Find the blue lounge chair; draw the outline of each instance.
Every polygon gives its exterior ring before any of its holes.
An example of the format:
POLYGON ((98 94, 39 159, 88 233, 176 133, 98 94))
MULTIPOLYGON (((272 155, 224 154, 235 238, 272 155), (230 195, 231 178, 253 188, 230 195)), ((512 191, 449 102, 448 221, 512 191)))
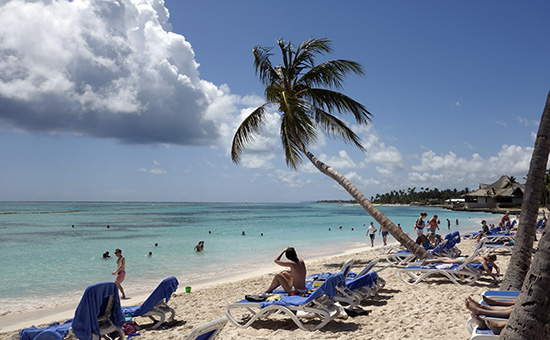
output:
POLYGON ((352 292, 350 293, 357 295, 360 303, 364 301, 368 298, 375 295, 379 290, 385 286, 385 280, 379 277, 376 271, 371 271, 367 273, 360 276, 359 275, 354 278, 350 279, 346 279, 346 284, 347 288, 352 292))
POLYGON ((311 331, 319 329, 338 316, 341 309, 332 302, 336 293, 336 287, 345 284, 344 278, 341 273, 330 274, 328 279, 319 287, 313 291, 309 297, 296 296, 278 296, 279 300, 256 302, 252 302, 245 299, 229 305, 226 308, 225 313, 230 322, 239 327, 243 328, 247 327, 260 318, 269 316, 273 312, 283 312, 291 318, 299 328, 307 331, 311 331), (300 320, 301 314, 305 314, 314 318, 308 318, 309 322, 305 323, 300 320), (247 313, 246 317, 241 318, 242 314, 238 312, 243 310, 247 313), (249 313, 253 316, 248 317, 249 313))
POLYGON ((450 279, 453 283, 470 285, 477 281, 481 275, 483 268, 481 264, 471 264, 472 260, 481 253, 482 249, 477 249, 470 257, 466 258, 462 264, 435 264, 435 263, 422 266, 420 262, 414 263, 397 272, 399 279, 405 283, 412 285, 416 284, 431 276, 438 275, 443 275, 450 279))
MULTIPOLYGON (((455 232, 447 234, 442 242, 434 248, 427 251, 432 255, 441 256, 456 257, 460 255, 460 251, 455 245, 460 242, 461 237, 459 232, 455 230, 455 232)), ((416 260, 416 256, 408 250, 402 250, 396 252, 392 254, 386 255, 385 259, 392 265, 397 266, 405 266, 415 261, 416 260)))
POLYGON ((167 304, 172 295, 177 289, 179 283, 177 279, 173 276, 163 280, 149 296, 142 305, 138 306, 123 307, 122 311, 124 315, 129 315, 132 317, 137 317, 141 316, 150 318, 155 323, 150 329, 157 329, 163 322, 173 320, 175 313, 175 311, 170 307, 167 304), (168 312, 171 315, 167 318, 168 312))
POLYGON ((202 325, 196 328, 189 336, 184 339, 186 340, 211 340, 215 339, 225 326, 227 322, 227 318, 224 317, 208 323, 202 325))
MULTIPOLYGON (((475 324, 471 317, 467 322, 467 328, 471 335, 472 333, 472 339, 498 339, 498 335, 496 335, 490 330, 483 329, 479 329, 475 324)), ((485 291, 480 295, 496 300, 509 301, 518 297, 520 293, 519 291, 503 291, 491 290, 489 291, 485 291)), ((487 319, 496 320, 506 320, 506 319, 494 317, 486 317, 487 319)), ((486 303, 482 300, 480 300, 479 303, 484 305, 486 303)))
MULTIPOLYGON (((345 285, 337 286, 337 293, 334 300, 346 307, 352 309, 360 304, 364 300, 373 295, 382 287, 384 286, 385 282, 382 278, 379 278, 376 272, 372 271, 372 269, 379 261, 379 259, 375 259, 369 262, 362 271, 358 274, 351 272, 351 268, 354 263, 354 259, 348 259, 341 268, 340 272, 345 278, 345 285)), ((321 284, 332 274, 330 273, 322 273, 318 274, 312 274, 306 278, 306 288, 313 289, 321 284)))
POLYGON ((121 328, 124 323, 124 317, 121 311, 120 303, 117 286, 114 282, 105 282, 89 286, 85 291, 75 312, 74 318, 69 320, 62 324, 56 323, 44 328, 38 328, 32 327, 21 330, 18 334, 14 335, 9 339, 32 340, 58 340, 66 338, 76 338, 82 340, 99 340, 102 335, 118 332, 119 339, 125 339, 124 333, 121 328))

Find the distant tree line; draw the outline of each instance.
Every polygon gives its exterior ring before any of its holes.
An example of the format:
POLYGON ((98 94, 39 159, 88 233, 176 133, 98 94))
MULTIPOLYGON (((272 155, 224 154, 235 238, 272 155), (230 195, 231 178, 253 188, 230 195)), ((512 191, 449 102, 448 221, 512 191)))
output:
POLYGON ((433 189, 421 187, 418 191, 416 187, 405 190, 396 190, 383 194, 375 194, 377 195, 370 198, 373 203, 384 204, 411 204, 415 203, 424 204, 444 204, 446 200, 451 199, 461 198, 462 195, 469 192, 468 187, 462 190, 452 189, 439 190, 438 188, 433 189))

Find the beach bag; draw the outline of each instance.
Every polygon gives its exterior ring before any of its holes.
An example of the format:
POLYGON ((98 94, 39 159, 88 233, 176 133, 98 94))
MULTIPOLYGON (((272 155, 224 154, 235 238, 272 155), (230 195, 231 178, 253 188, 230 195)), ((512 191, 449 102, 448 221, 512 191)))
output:
POLYGON ((123 324, 122 329, 125 334, 126 335, 134 333, 136 333, 136 325, 135 321, 130 321, 132 322, 127 322, 123 324))

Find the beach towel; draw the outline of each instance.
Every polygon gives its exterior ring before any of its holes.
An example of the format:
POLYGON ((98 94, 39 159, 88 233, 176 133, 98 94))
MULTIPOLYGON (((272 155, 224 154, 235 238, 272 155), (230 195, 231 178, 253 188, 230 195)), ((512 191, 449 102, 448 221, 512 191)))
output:
POLYGON ((83 340, 92 340, 92 333, 100 335, 100 328, 98 322, 98 316, 105 310, 109 296, 113 296, 114 298, 110 320, 118 327, 122 327, 125 321, 124 317, 121 311, 120 301, 116 284, 112 282, 96 284, 88 287, 84 293, 82 298, 75 312, 75 316, 72 325, 73 332, 78 339, 83 340))

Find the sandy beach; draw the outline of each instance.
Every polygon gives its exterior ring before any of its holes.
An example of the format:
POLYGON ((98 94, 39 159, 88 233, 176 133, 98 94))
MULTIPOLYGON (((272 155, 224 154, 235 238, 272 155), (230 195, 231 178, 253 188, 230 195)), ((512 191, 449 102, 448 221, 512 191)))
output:
MULTIPOLYGON (((276 316, 261 320, 246 329, 240 328, 228 323, 220 335, 218 339, 355 339, 417 339, 435 337, 455 339, 469 339, 469 334, 465 326, 469 315, 464 306, 464 300, 468 295, 477 299, 483 291, 497 288, 486 274, 473 286, 457 285, 444 278, 433 278, 414 286, 408 285, 399 280, 396 274, 398 267, 389 267, 385 261, 380 261, 375 268, 381 277, 386 280, 386 286, 362 308, 371 311, 369 315, 350 317, 341 317, 332 321, 319 331, 309 332, 301 330, 288 318, 283 316, 276 316)), ((228 278, 221 278, 215 282, 195 283, 190 294, 185 292, 186 281, 181 277, 178 290, 168 304, 176 310, 176 322, 172 327, 159 330, 141 330, 139 339, 183 339, 197 326, 224 316, 225 307, 229 304, 241 299, 247 294, 259 293, 270 283, 273 273, 281 269, 271 263, 265 270, 228 278)), ((338 271, 343 263, 350 258, 355 258, 354 271, 358 272, 369 262, 376 257, 369 247, 348 251, 344 254, 328 257, 306 260, 309 273, 338 271)), ((52 313, 34 321, 38 327, 40 321, 45 324, 70 318, 75 309, 52 313)), ((17 330, 31 325, 31 320, 22 321, 3 327, 0 339, 6 339, 17 330)), ((465 240, 457 245, 463 254, 472 254, 475 240, 465 240)), ((504 274, 509 261, 509 255, 499 255, 497 263, 504 274)), ((135 305, 144 300, 147 296, 134 296, 129 300, 123 300, 122 305, 135 305)), ((139 324, 148 324, 148 319, 134 319, 139 324)))

